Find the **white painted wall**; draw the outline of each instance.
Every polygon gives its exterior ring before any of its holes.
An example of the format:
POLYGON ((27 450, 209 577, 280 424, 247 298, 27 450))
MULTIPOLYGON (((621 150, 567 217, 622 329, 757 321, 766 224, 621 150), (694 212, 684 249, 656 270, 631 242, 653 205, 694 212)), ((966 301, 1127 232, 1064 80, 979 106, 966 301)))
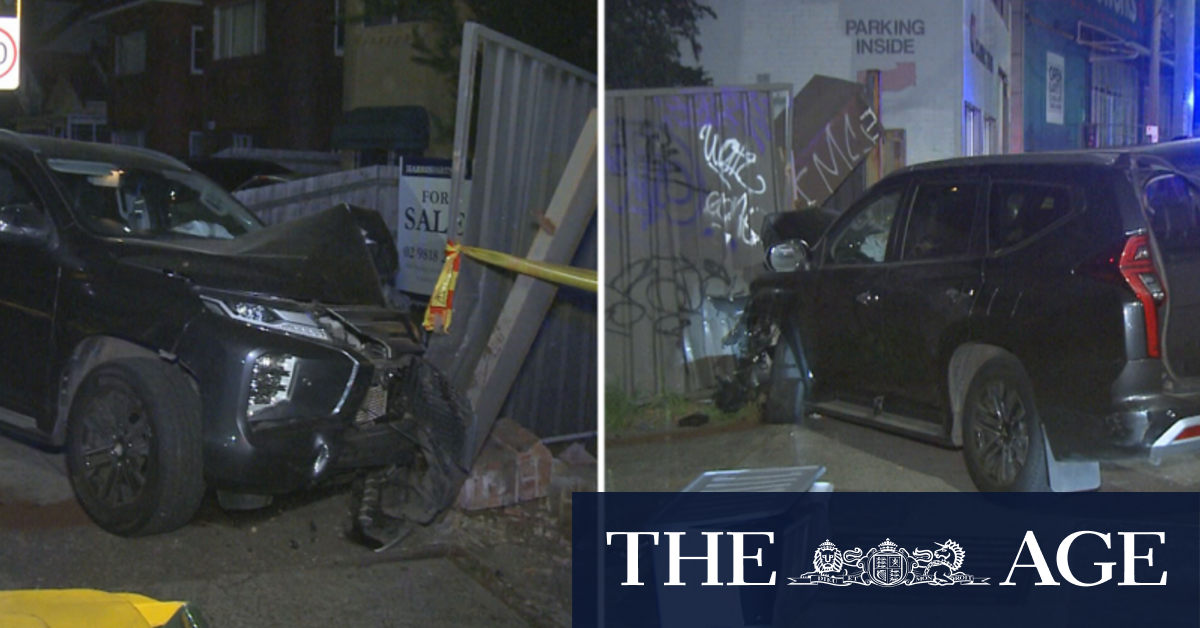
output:
MULTIPOLYGON (((815 73, 858 82, 860 73, 874 68, 885 72, 882 99, 882 120, 885 127, 906 129, 909 164, 961 155, 962 104, 965 98, 999 120, 999 81, 995 72, 988 73, 969 51, 969 15, 977 13, 977 36, 993 54, 995 67, 1009 68, 1009 33, 990 0, 736 0, 708 0, 718 19, 700 22, 701 63, 717 85, 750 84, 766 73, 771 82, 791 82, 798 93, 815 73), (903 23, 904 34, 896 35, 897 20, 903 23), (889 40, 902 40, 889 52, 889 40), (903 78, 911 70, 912 82, 903 78), (884 39, 882 51, 876 39, 884 39), (866 25, 866 34, 858 26, 866 25), (891 34, 879 32, 891 28, 891 34)), ((689 50, 684 50, 685 63, 694 63, 689 50)))
MULTIPOLYGON (((1011 78, 1011 32, 990 0, 965 0, 964 4, 962 45, 964 53, 963 82, 963 100, 970 102, 981 109, 985 116, 992 116, 1002 123, 1003 118, 1002 103, 1002 84, 998 73, 1002 71, 1011 78), (981 46, 992 54, 993 65, 990 71, 970 50, 970 25, 972 15, 976 18, 976 38, 981 46)), ((1006 131, 1002 130, 1001 139, 1006 131)))

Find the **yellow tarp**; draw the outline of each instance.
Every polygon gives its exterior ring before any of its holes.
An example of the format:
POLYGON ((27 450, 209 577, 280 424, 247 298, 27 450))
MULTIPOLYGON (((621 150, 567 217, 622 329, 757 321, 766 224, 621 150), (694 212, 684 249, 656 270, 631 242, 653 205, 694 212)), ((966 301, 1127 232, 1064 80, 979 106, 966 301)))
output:
POLYGON ((125 593, 110 593, 85 589, 55 590, 0 591, 0 626, 7 628, 157 628, 169 622, 185 605, 180 602, 162 602, 140 595, 125 593))

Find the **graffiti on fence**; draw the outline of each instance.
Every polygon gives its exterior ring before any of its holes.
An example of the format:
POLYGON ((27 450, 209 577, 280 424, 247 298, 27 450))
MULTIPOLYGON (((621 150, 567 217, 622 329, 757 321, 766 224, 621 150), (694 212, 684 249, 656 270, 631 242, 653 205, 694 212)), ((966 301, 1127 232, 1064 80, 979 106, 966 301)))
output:
POLYGON ((795 198, 802 200, 806 207, 814 206, 832 194, 841 182, 878 142, 881 131, 875 111, 868 107, 853 120, 849 112, 826 123, 823 132, 812 139, 794 163, 791 173, 795 198))
POLYGON ((722 139, 719 133, 714 132, 712 125, 705 124, 699 131, 699 138, 703 143, 704 160, 709 169, 718 174, 723 189, 709 192, 705 200, 704 215, 711 220, 706 235, 716 231, 724 234, 727 245, 734 249, 740 243, 755 245, 761 241, 753 226, 755 217, 762 213, 756 203, 751 203, 751 197, 763 195, 767 190, 767 184, 762 174, 755 174, 747 181, 746 169, 752 169, 758 160, 758 155, 735 138, 722 139))
POLYGON ((864 86, 856 83, 819 75, 813 77, 795 97, 793 104, 792 144, 794 153, 789 173, 792 194, 798 208, 818 206, 834 193, 840 185, 876 146, 884 131, 876 110, 872 105, 864 86))
POLYGON ((664 223, 681 228, 699 227, 701 236, 720 238, 729 247, 758 244, 762 211, 758 197, 769 193, 770 160, 759 158, 773 142, 769 98, 765 93, 724 90, 714 93, 648 97, 641 117, 619 116, 610 119, 606 126, 610 134, 606 156, 606 172, 623 183, 606 194, 609 210, 632 217, 643 231, 664 223))
POLYGON ((653 380, 655 386, 679 392, 711 383, 714 371, 711 361, 729 353, 720 340, 737 319, 720 309, 723 302, 747 293, 749 283, 762 267, 761 230, 767 214, 790 207, 792 182, 786 173, 787 137, 772 118, 771 88, 723 88, 708 90, 682 90, 678 93, 628 93, 609 98, 605 160, 607 212, 617 219, 609 222, 605 328, 615 346, 625 348, 614 364, 630 390, 653 380), (683 368, 666 370, 668 364, 683 368))
POLYGON ((606 305, 606 327, 608 332, 624 335, 635 325, 648 324, 653 328, 655 334, 681 340, 695 317, 701 315, 706 302, 716 299, 728 299, 748 290, 745 282, 735 276, 722 263, 712 260, 694 261, 685 257, 649 256, 619 269, 607 284, 609 301, 606 305))
POLYGON ((606 168, 608 173, 625 182, 621 189, 608 191, 606 198, 609 208, 619 213, 625 213, 637 220, 639 228, 644 231, 662 222, 681 227, 692 225, 698 217, 696 198, 704 191, 695 184, 696 172, 695 155, 686 150, 686 143, 663 121, 658 123, 648 120, 629 121, 615 118, 607 127, 612 135, 606 155, 606 168))

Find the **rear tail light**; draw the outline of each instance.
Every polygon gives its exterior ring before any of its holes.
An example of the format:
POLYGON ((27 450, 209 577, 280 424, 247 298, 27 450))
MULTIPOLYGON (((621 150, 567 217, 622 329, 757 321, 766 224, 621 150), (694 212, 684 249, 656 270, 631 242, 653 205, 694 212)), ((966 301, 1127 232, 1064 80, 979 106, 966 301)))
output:
POLYGON ((1158 308, 1167 300, 1167 293, 1153 262, 1148 235, 1143 234, 1129 237, 1120 256, 1118 266, 1120 273, 1142 304, 1145 323, 1146 343, 1148 356, 1154 358, 1160 357, 1159 328, 1160 330, 1158 308))

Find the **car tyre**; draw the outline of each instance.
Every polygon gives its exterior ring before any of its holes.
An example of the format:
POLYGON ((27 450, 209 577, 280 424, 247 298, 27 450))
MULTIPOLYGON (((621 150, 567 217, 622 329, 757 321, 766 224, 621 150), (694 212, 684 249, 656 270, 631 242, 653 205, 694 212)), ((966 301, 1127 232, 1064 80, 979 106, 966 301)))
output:
POLYGON ((963 456, 972 481, 980 491, 997 492, 1044 492, 1050 490, 1042 427, 1033 398, 1031 383, 1019 361, 1007 354, 991 359, 981 366, 971 381, 963 406, 963 456))
POLYGON ((773 349, 766 399, 763 409, 763 421, 773 424, 799 424, 804 416, 807 387, 801 367, 801 363, 792 345, 782 336, 773 349))
POLYGON ((126 537, 151 535, 176 530, 190 521, 199 507, 204 494, 202 441, 199 397, 185 374, 155 359, 128 359, 101 365, 90 372, 75 394, 68 419, 66 454, 70 480, 78 501, 93 521, 107 532, 126 537))

